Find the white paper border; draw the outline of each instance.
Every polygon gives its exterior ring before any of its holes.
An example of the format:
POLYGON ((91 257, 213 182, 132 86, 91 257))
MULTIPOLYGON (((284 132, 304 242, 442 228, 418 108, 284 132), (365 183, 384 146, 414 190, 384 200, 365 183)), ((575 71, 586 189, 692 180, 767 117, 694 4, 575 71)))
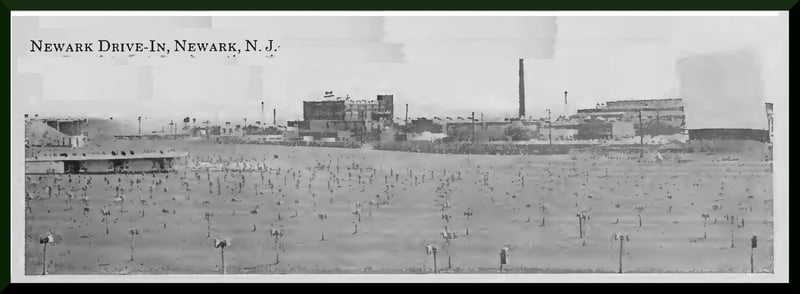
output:
MULTIPOLYGON (((649 282, 680 282, 689 283, 722 282, 736 283, 751 282, 769 282, 788 283, 788 235, 789 231, 788 214, 789 207, 788 186, 788 134, 788 98, 774 102, 775 140, 773 149, 774 261, 774 274, 610 274, 417 274, 413 275, 397 274, 327 274, 311 275, 303 274, 269 275, 64 275, 29 276, 24 275, 24 215, 15 212, 24 211, 24 152, 24 145, 16 142, 24 142, 24 126, 22 114, 14 112, 16 107, 12 96, 10 118, 11 136, 11 233, 11 283, 69 283, 90 282, 95 283, 140 282, 166 283, 183 282, 213 283, 242 282, 324 282, 328 283, 351 282, 559 282, 582 283, 649 282)), ((20 16, 746 16, 763 16, 788 17, 788 12, 782 11, 11 11, 11 17, 20 16)), ((13 71, 10 67, 10 76, 13 77, 13 71)))

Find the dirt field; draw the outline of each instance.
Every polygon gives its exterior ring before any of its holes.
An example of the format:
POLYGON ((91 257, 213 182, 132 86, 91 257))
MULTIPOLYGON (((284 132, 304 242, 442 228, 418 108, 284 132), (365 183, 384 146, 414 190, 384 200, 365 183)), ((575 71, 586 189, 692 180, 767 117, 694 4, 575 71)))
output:
MULTIPOLYGON (((612 240, 612 233, 627 233, 630 240, 624 243, 622 263, 625 272, 750 272, 750 236, 758 235, 758 246, 754 252, 755 271, 772 273, 772 169, 768 161, 714 161, 700 154, 688 162, 638 162, 634 160, 573 160, 566 156, 513 156, 421 154, 373 150, 245 145, 219 145, 183 142, 174 148, 190 152, 190 164, 220 168, 231 161, 248 162, 255 171, 196 171, 188 169, 168 174, 123 175, 29 175, 26 184, 30 212, 26 214, 25 272, 31 275, 42 274, 42 248, 37 239, 49 230, 64 239, 47 247, 47 274, 164 273, 221 273, 221 251, 213 246, 213 237, 230 237, 231 245, 224 250, 226 273, 433 273, 433 256, 426 254, 425 244, 438 245, 437 268, 442 272, 498 273, 500 248, 510 246, 509 263, 504 266, 506 272, 618 272, 620 242, 612 240), (577 214, 586 211, 585 236, 581 239, 577 214), (285 230, 278 247, 270 233, 271 228, 285 230), (131 262, 131 227, 139 228, 140 235, 134 236, 134 258, 131 262), (446 229, 458 236, 447 244, 441 233, 446 229), (106 205, 109 211, 108 234, 101 210, 106 205), (209 238, 205 212, 211 212, 209 238), (360 223, 355 213, 357 203, 361 203, 360 223), (117 202, 117 186, 125 201, 117 202), (463 212, 468 210, 474 214, 468 219, 463 212)), ((127 144, 129 148, 153 148, 149 145, 127 144)))

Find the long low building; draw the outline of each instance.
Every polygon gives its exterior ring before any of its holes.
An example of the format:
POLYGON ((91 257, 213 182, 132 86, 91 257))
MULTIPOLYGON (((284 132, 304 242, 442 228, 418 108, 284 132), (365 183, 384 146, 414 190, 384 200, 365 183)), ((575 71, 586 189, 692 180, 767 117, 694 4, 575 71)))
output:
POLYGON ((188 153, 183 152, 179 153, 171 152, 173 153, 150 153, 130 155, 117 155, 95 154, 71 156, 64 154, 60 156, 26 158, 25 163, 25 174, 82 174, 119 173, 146 172, 164 172, 173 171, 178 164, 184 164, 188 153))
POLYGON ((723 128, 707 128, 705 129, 692 129, 688 130, 689 138, 691 140, 744 140, 765 142, 769 142, 769 130, 753 129, 723 128))

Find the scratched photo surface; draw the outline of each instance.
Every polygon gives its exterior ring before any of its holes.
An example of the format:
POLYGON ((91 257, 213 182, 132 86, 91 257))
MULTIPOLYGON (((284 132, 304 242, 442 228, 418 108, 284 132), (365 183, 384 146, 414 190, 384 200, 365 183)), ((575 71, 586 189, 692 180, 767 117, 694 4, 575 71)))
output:
POLYGON ((25 130, 24 275, 165 274, 280 274, 635 273, 774 273, 772 102, 788 100, 788 14, 773 16, 632 17, 546 16, 144 16, 12 16, 12 104, 15 126, 25 130), (247 40, 257 40, 258 50, 245 52, 247 40))

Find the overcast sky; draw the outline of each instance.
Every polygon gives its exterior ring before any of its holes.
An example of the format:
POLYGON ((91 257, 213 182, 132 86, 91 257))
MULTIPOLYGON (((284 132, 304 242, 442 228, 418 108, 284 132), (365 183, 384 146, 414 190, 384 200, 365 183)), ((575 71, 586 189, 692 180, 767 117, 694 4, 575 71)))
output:
POLYGON ((491 119, 516 116, 518 108, 518 58, 525 58, 526 108, 528 116, 544 116, 548 107, 556 114, 570 113, 608 100, 686 98, 688 127, 738 127, 765 128, 764 102, 788 101, 788 15, 771 17, 731 16, 629 17, 612 16, 438 17, 335 17, 327 16, 265 17, 44 17, 12 16, 13 51, 12 104, 15 113, 111 117, 134 120, 139 114, 149 119, 142 128, 161 129, 161 121, 189 116, 216 121, 260 120, 260 102, 263 98, 270 121, 272 108, 277 108, 279 122, 302 118, 302 101, 320 99, 326 90, 360 99, 373 99, 378 94, 395 94, 396 117, 403 117, 404 103, 409 103, 409 117, 468 116, 473 110, 491 119), (145 42, 150 39, 164 40, 171 47, 173 38, 212 42, 274 39, 281 47, 272 59, 254 53, 230 58, 223 54, 170 55, 164 59, 155 54, 107 54, 99 58, 100 53, 70 55, 30 53, 30 39, 70 42, 85 42, 106 39, 123 42, 145 42), (569 91, 568 105, 564 105, 564 91, 569 91))

